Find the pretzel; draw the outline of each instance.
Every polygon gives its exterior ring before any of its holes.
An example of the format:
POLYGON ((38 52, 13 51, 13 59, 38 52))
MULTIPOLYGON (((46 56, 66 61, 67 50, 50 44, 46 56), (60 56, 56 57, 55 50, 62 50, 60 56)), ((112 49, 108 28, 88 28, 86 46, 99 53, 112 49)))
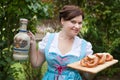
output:
POLYGON ((98 65, 98 59, 99 61, 98 57, 97 57, 93 55, 89 55, 88 57, 87 55, 89 62, 87 63, 87 67, 94 67, 98 65))
POLYGON ((105 62, 113 60, 113 56, 111 54, 107 53, 97 53, 93 55, 89 55, 84 58, 80 61, 81 66, 90 68, 93 67, 97 66, 98 65, 104 64, 105 62))
POLYGON ((99 58, 98 64, 102 64, 105 63, 106 59, 106 55, 102 53, 95 53, 97 54, 93 54, 99 58))
POLYGON ((87 67, 88 57, 83 58, 80 62, 80 63, 83 67, 87 67))
POLYGON ((80 62, 82 66, 87 67, 93 67, 97 66, 99 58, 98 60, 98 57, 94 56, 96 55, 89 55, 87 56, 80 61, 82 62, 80 62))
POLYGON ((113 56, 109 53, 104 53, 106 56, 106 61, 110 61, 113 60, 113 56))

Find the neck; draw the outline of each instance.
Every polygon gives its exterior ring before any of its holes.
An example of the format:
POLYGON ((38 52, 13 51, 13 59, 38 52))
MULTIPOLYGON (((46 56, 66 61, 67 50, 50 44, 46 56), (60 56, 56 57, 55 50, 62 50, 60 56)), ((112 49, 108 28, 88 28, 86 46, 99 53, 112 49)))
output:
POLYGON ((66 33, 61 31, 59 35, 60 40, 61 39, 68 40, 73 40, 74 38, 74 36, 71 36, 67 34, 66 33))

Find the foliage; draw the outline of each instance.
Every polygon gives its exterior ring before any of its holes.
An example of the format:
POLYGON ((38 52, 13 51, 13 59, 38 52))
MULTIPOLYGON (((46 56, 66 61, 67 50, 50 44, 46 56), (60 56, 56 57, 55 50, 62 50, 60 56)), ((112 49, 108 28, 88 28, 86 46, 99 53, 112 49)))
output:
MULTIPOLYGON (((83 24, 83 28, 79 35, 92 43, 93 47, 94 53, 99 52, 107 52, 111 53, 114 57, 116 59, 120 60, 119 58, 120 56, 119 57, 120 51, 120 20, 120 0, 108 0, 110 1, 106 0, 62 0, 60 4, 60 0, 56 1, 57 6, 55 8, 59 10, 63 5, 67 4, 74 4, 79 6, 84 10, 85 18, 83 24), (58 6, 59 4, 59 8, 58 6), (63 4, 62 3, 63 1, 63 4)), ((112 68, 113 69, 112 71, 106 70, 109 71, 105 73, 110 74, 111 74, 118 71, 113 68, 112 68)), ((114 66, 119 67, 120 65, 120 63, 119 62, 118 64, 114 66)))
MULTIPOLYGON (((4 79, 7 80, 14 80, 13 77, 13 75, 11 75, 14 71, 14 69, 9 67, 11 66, 10 65, 14 64, 13 63, 12 58, 11 60, 11 55, 10 55, 12 52, 10 48, 4 48, 0 54, 0 80, 4 79), (9 63, 9 64, 8 65, 8 63, 9 63)), ((16 72, 17 72, 17 71, 16 70, 16 72)))
MULTIPOLYGON (((120 0, 73 0, 40 0, 1 0, 0 3, 0 80, 4 79, 7 80, 14 80, 14 78, 15 76, 17 80, 18 75, 17 72, 23 72, 21 68, 17 70, 16 71, 15 67, 11 67, 12 64, 18 63, 22 64, 25 74, 27 80, 37 79, 41 79, 39 75, 41 74, 40 68, 36 69, 32 69, 30 65, 29 61, 30 60, 21 62, 15 61, 12 58, 12 47, 13 39, 14 35, 18 32, 19 24, 19 19, 22 18, 26 18, 29 20, 28 29, 35 33, 36 31, 36 25, 40 22, 36 22, 40 19, 40 20, 45 18, 48 19, 52 18, 56 18, 58 14, 58 11, 63 5, 68 4, 74 4, 79 6, 84 10, 85 14, 85 18, 83 24, 83 29, 80 34, 81 36, 92 43, 93 47, 94 53, 99 52, 108 52, 112 54, 116 59, 120 60, 119 58, 120 50, 120 37, 119 39, 120 31, 120 0), (14 76, 13 74, 14 72, 14 76)), ((119 71, 120 61, 119 63, 109 69, 105 69, 107 70, 103 71, 103 74, 106 73, 111 76, 112 75, 116 72, 119 71)))
MULTIPOLYGON (((111 45, 113 46, 110 46, 109 52, 114 56, 114 58, 119 60, 120 61, 120 55, 117 54, 120 54, 120 38, 118 38, 114 40, 111 45)), ((120 65, 120 62, 119 65, 118 66, 120 65)))
POLYGON ((84 34, 85 38, 89 39, 93 44, 94 46, 95 44, 94 49, 94 51, 97 52, 101 50, 103 50, 100 52, 107 51, 108 51, 110 46, 111 46, 111 43, 115 40, 113 39, 120 37, 118 36, 120 33, 117 31, 120 29, 118 23, 119 25, 119 18, 117 21, 117 17, 120 17, 118 14, 117 10, 120 10, 116 7, 120 6, 115 4, 117 3, 115 2, 119 3, 116 1, 109 1, 109 4, 108 1, 101 1, 97 0, 93 2, 92 1, 87 4, 87 8, 90 7, 88 8, 90 9, 86 9, 86 13, 87 12, 85 16, 86 16, 86 20, 85 20, 87 23, 88 30, 86 34, 84 34), (114 16, 117 15, 116 17, 114 16), (91 35, 88 35, 89 34, 91 35))
MULTIPOLYGON (((12 58, 12 51, 13 45, 12 47, 13 42, 13 38, 16 33, 18 32, 19 26, 19 19, 22 18, 27 18, 29 20, 28 29, 29 30, 31 30, 34 34, 36 31, 36 27, 38 19, 49 18, 54 17, 52 16, 53 14, 52 7, 51 3, 42 3, 41 1, 37 0, 11 0, 13 1, 9 0, 1 0, 0 3, 0 80, 14 80, 14 78, 15 76, 17 79, 17 72, 23 73, 19 71, 21 70, 16 70, 15 67, 12 67, 10 66, 14 64, 19 61, 14 61, 12 58), (13 72, 14 74, 14 76, 13 77, 13 72)), ((29 75, 29 77, 33 77, 33 69, 30 68, 30 62, 29 65, 27 61, 23 62, 25 61, 19 63, 25 66, 22 68, 27 69, 24 67, 27 67, 29 72, 30 69, 31 73, 32 74, 27 74, 26 72, 26 79, 29 75)), ((36 72, 35 74, 37 74, 36 72)))
MULTIPOLYGON (((114 58, 120 60, 119 58, 120 56, 119 57, 120 51, 120 37, 119 39, 120 31, 119 33, 120 29, 120 8, 119 10, 120 6, 120 0, 108 0, 110 1, 106 0, 92 0, 85 3, 86 4, 84 10, 86 11, 85 15, 84 30, 82 33, 83 37, 92 43, 93 47, 94 53, 99 52, 108 52, 112 54, 114 58)), ((120 64, 118 61, 118 64, 113 67, 112 67, 109 69, 105 70, 105 73, 109 75, 110 76, 111 76, 115 73, 120 71, 120 67, 119 69, 120 64)), ((104 71, 103 72, 104 74, 104 71)))

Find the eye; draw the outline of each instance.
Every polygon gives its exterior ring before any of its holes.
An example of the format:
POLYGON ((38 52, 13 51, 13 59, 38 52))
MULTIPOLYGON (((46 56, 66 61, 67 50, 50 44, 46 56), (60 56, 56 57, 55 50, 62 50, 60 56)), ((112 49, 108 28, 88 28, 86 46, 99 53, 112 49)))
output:
POLYGON ((71 23, 76 24, 76 21, 73 21, 72 19, 71 23))
POLYGON ((82 22, 77 23, 80 24, 82 24, 82 22))

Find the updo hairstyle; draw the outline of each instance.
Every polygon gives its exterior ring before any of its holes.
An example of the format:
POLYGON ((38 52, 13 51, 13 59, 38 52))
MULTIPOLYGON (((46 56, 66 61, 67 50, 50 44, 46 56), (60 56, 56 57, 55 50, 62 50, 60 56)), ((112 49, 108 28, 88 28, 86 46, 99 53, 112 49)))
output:
POLYGON ((61 22, 61 18, 62 18, 67 21, 68 20, 70 20, 75 17, 81 15, 83 19, 84 17, 83 11, 77 6, 71 5, 66 5, 60 10, 59 15, 59 19, 61 22))

